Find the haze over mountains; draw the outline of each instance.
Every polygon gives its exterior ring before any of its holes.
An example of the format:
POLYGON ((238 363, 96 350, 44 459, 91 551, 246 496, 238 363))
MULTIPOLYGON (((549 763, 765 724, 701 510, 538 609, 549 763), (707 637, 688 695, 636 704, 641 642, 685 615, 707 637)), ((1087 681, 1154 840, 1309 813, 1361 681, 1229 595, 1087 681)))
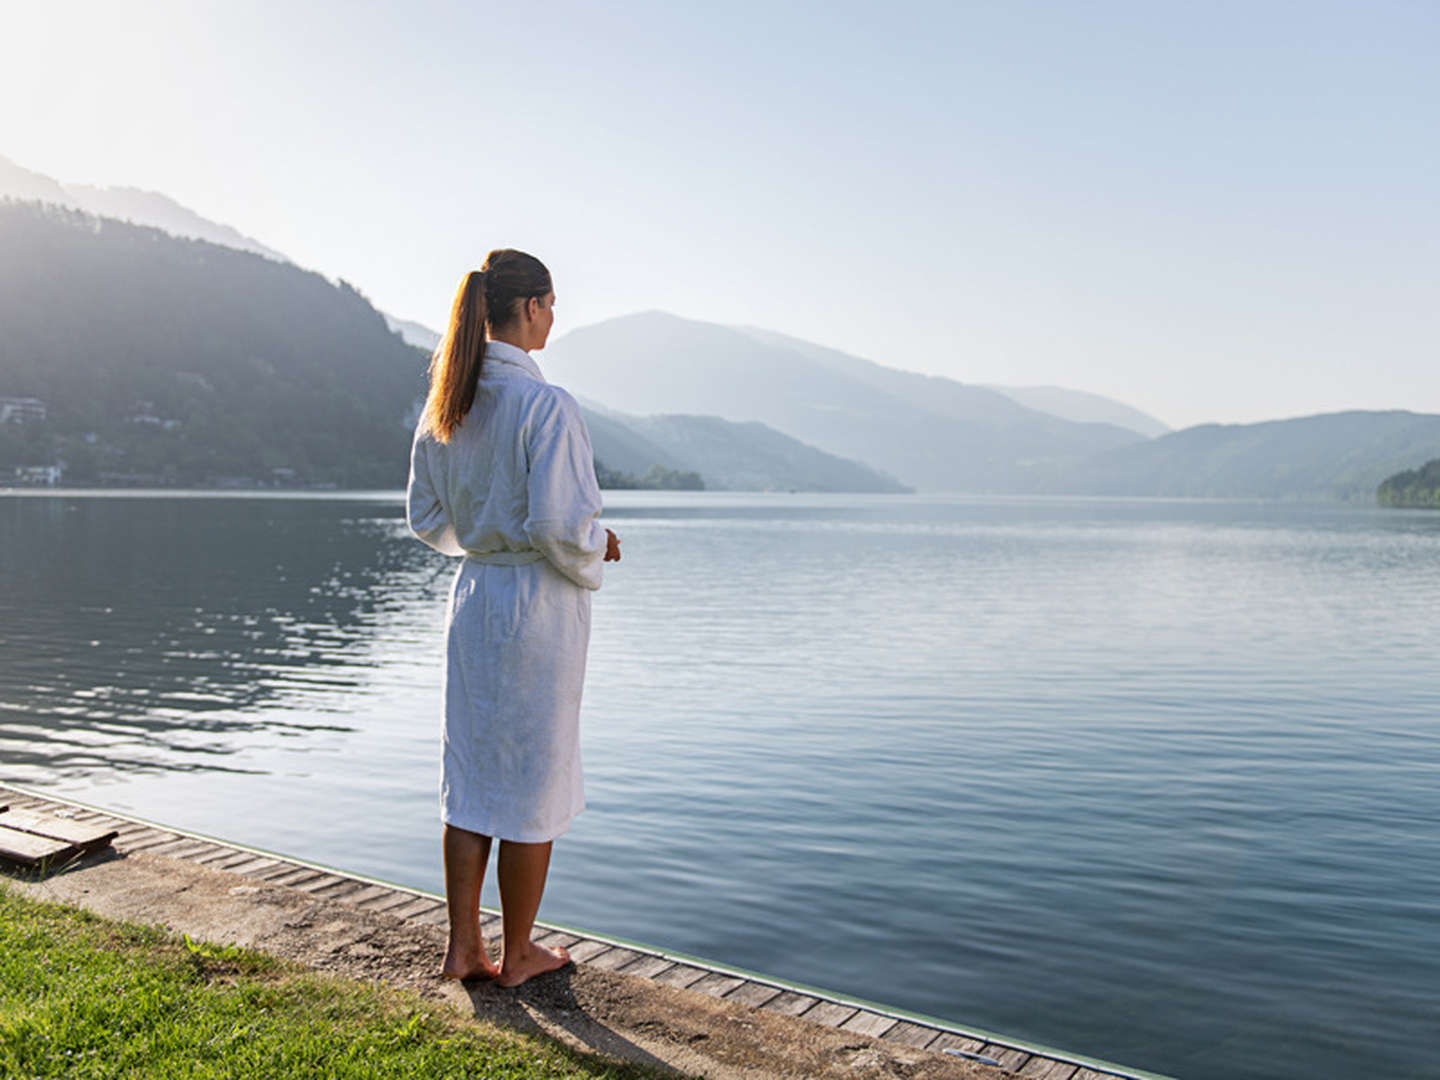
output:
POLYGON ((565 334, 544 351, 545 373, 580 395, 635 413, 709 413, 733 420, 758 420, 827 452, 865 462, 919 489, 984 492, 1020 490, 1088 455, 1138 441, 1144 437, 1113 425, 1075 423, 1028 409, 998 392, 889 368, 768 331, 742 329, 684 319, 661 312, 647 312, 614 319, 565 334))
MULTIPOLYGON (((274 250, 153 192, 62 184, 0 158, 0 198, 28 198, 156 223, 165 232, 0 200, 0 234, 6 260, 0 275, 0 397, 50 395, 53 416, 70 425, 58 444, 79 472, 159 477, 170 452, 168 481, 289 473, 299 482, 396 485, 394 441, 413 421, 434 330, 378 313, 354 288, 294 267, 274 250), (85 296, 94 317, 75 323, 74 297, 85 296), (315 415, 336 421, 333 431, 304 430, 315 415), (221 433, 221 449, 198 441, 206 430, 221 433), (172 456, 189 441, 183 468, 172 456), (80 424, 95 441, 77 444, 80 424)), ((1381 479, 1440 456, 1440 417, 1401 411, 1339 413, 1245 425, 1204 425, 1178 432, 1118 401, 1062 387, 984 387, 905 371, 761 328, 719 325, 652 311, 612 319, 559 336, 538 358, 547 375, 585 401, 597 456, 613 470, 641 475, 653 468, 699 472, 713 487, 838 491, 939 491, 1372 500, 1381 479)), ((0 467, 54 453, 22 439, 15 424, 0 424, 0 467)))
MULTIPOLYGON (((9 404, 0 427, 0 464, 7 479, 13 468, 64 464, 67 483, 396 487, 405 483, 409 439, 423 394, 428 353, 405 343, 357 290, 286 262, 53 205, 0 199, 0 398, 24 403, 17 413, 9 404)), ((757 423, 735 424, 712 417, 627 417, 589 416, 597 457, 611 469, 643 476, 654 466, 698 473, 710 487, 826 491, 904 491, 903 486, 859 463, 840 460, 757 423)))
POLYGON ((625 415, 591 405, 583 408, 597 458, 614 468, 640 477, 657 464, 669 470, 700 472, 708 487, 735 490, 759 490, 892 493, 910 492, 910 487, 862 463, 826 453, 757 421, 735 422, 708 415, 666 414, 643 417, 625 415))
POLYGON ((1087 460, 1083 472, 1069 474, 1045 490, 1080 494, 1326 500, 1374 503, 1378 486, 1391 475, 1440 456, 1440 415, 1397 410, 1344 412, 1242 425, 1201 425, 1087 460))
POLYGON ((1026 407, 1072 421, 1107 423, 1134 431, 1147 437, 1155 437, 1169 433, 1172 428, 1146 413, 1110 398, 1088 392, 1053 386, 1022 387, 991 385, 986 388, 1002 393, 1026 407))
POLYGON ((228 226, 207 219, 160 193, 127 187, 104 187, 62 183, 48 176, 24 168, 4 156, 0 156, 0 196, 23 200, 37 200, 84 211, 100 216, 157 227, 174 236, 196 238, 281 261, 290 261, 282 254, 228 226))

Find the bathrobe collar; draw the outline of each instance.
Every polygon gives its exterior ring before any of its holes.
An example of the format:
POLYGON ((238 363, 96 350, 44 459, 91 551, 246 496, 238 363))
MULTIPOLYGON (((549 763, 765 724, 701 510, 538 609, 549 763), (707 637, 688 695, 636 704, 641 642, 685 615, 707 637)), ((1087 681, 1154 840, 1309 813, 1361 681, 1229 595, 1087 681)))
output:
POLYGON ((534 378, 542 382, 546 381, 537 364, 526 351, 505 342, 492 340, 486 342, 484 358, 520 368, 534 378))

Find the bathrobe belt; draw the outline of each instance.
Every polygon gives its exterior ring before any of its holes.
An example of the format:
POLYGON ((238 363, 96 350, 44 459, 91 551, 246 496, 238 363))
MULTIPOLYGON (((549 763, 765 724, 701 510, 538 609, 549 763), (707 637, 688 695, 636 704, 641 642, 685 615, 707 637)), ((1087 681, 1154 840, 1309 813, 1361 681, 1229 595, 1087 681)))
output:
POLYGON ((541 561, 545 558, 542 552, 533 549, 518 551, 501 550, 481 553, 467 552, 466 558, 487 565, 517 566, 526 565, 541 561))

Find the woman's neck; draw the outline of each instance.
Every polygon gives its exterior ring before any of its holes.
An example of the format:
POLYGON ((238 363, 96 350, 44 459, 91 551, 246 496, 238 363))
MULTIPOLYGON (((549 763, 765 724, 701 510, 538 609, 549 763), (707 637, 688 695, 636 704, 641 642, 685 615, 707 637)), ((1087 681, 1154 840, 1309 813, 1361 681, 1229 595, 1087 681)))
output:
POLYGON ((497 333, 492 333, 489 340, 505 343, 526 352, 530 351, 529 345, 522 339, 522 335, 513 331, 504 331, 497 333))

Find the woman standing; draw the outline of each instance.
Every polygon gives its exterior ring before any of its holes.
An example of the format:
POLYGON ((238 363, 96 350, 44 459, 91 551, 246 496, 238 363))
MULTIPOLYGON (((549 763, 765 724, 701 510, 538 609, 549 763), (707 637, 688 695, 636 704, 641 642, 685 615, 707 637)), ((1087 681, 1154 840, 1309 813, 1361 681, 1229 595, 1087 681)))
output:
POLYGON ((507 987, 570 963, 565 948, 548 949, 529 940, 548 870, 552 842, 584 807, 578 724, 590 622, 590 593, 601 585, 601 562, 620 559, 618 538, 597 521, 602 509, 589 437, 577 404, 567 392, 546 382, 529 353, 544 347, 553 322, 554 291, 543 263, 522 251, 502 249, 490 252, 480 270, 467 274, 457 291, 446 333, 431 362, 429 392, 413 444, 406 506, 410 528, 422 541, 446 555, 462 556, 447 610, 442 785, 443 852, 450 933, 442 974, 455 978, 492 977, 507 987), (493 837, 500 839, 497 872, 503 919, 503 951, 498 966, 485 953, 478 920, 479 897, 493 837))

